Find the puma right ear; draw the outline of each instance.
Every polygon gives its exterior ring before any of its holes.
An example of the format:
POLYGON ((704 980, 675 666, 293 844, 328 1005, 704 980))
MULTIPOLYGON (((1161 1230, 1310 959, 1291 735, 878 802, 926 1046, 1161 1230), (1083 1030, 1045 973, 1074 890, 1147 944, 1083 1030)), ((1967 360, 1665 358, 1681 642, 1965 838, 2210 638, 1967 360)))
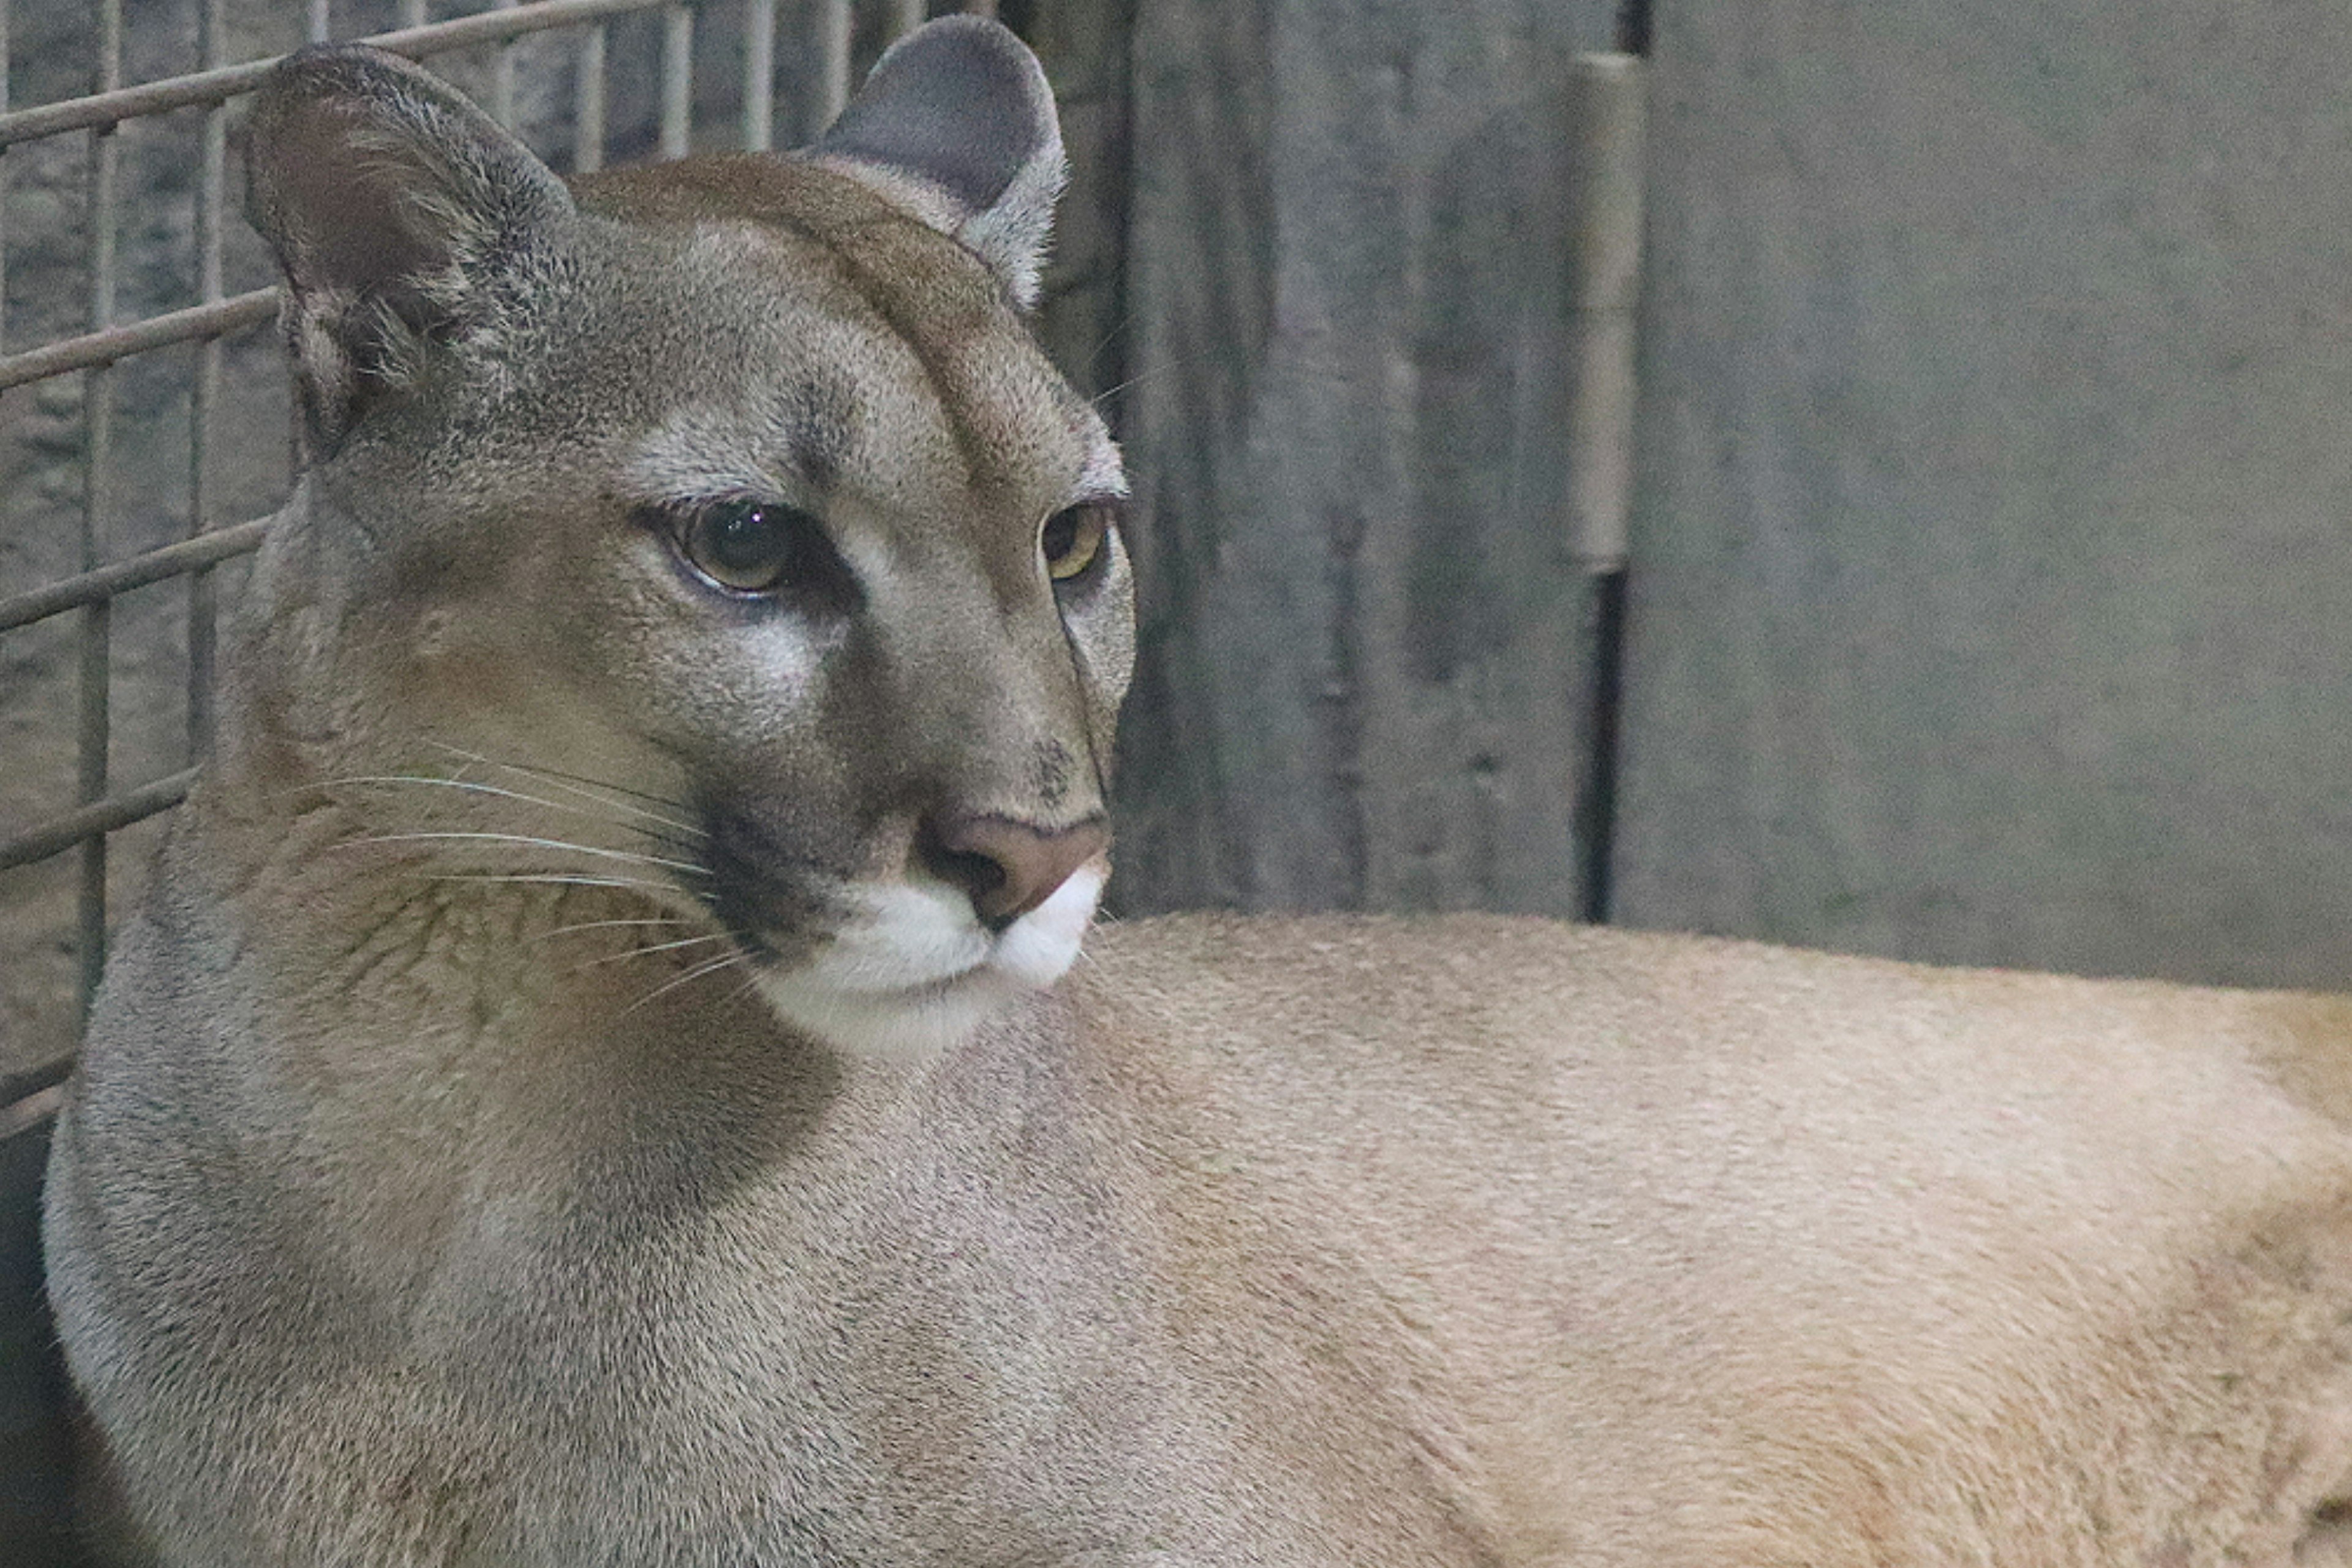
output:
POLYGON ((436 346, 484 347, 562 253, 561 233, 574 209, 559 179, 490 117, 415 65, 372 47, 345 46, 306 48, 283 60, 263 82, 247 131, 248 218, 274 248, 288 287, 282 317, 318 450, 331 450, 373 399, 411 384, 436 346))
POLYGON ((1056 200, 1066 179, 1066 163, 1050 85, 1037 59, 1013 33, 992 20, 961 15, 941 18, 911 32, 889 48, 835 123, 806 152, 865 176, 907 202, 926 221, 966 244, 994 271, 1021 309, 1035 305, 1056 200))

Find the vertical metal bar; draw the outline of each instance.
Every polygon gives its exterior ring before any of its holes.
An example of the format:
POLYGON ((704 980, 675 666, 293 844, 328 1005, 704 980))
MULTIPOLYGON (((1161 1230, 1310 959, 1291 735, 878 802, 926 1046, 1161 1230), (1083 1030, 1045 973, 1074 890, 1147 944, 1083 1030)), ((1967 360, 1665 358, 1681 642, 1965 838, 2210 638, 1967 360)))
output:
MULTIPOLYGON (((192 573, 188 584, 186 744, 189 763, 200 763, 210 754, 215 723, 216 586, 211 567, 192 573)), ((196 214, 199 301, 208 303, 224 298, 223 248, 226 152, 226 110, 217 106, 205 111, 196 214)), ((197 345, 194 380, 191 391, 189 535, 202 534, 214 525, 215 507, 208 480, 222 367, 222 350, 218 339, 207 338, 197 345)), ((226 63, 224 0, 204 0, 200 21, 200 66, 210 70, 226 63)))
POLYGON ((893 40, 920 26, 927 20, 929 8, 926 0, 892 0, 890 15, 890 33, 893 40))
POLYGON ((1570 291, 1568 531, 1572 553, 1589 572, 1614 571, 1625 565, 1633 453, 1635 319, 1640 286, 1645 92, 1642 61, 1635 56, 1611 53, 1579 56, 1570 65, 1570 139, 1576 181, 1569 258, 1570 291))
MULTIPOLYGON (((5 150, 0 150, 0 342, 5 342, 5 196, 9 167, 5 150)), ((0 0, 0 112, 5 112, 9 105, 7 82, 10 54, 10 0, 0 0)))
POLYGON ((591 173, 603 168, 606 125, 606 58, 608 44, 607 27, 602 23, 589 27, 582 37, 576 68, 573 126, 573 170, 579 173, 591 173))
MULTIPOLYGON (((514 121, 516 79, 515 55, 519 45, 517 41, 510 40, 498 45, 493 58, 490 89, 490 113, 500 124, 511 128, 514 121)), ((514 9, 519 0, 495 0, 491 9, 500 11, 514 9)))
MULTIPOLYGON (((110 739, 110 605, 102 600, 83 608, 79 625, 79 699, 77 797, 84 805, 100 800, 107 793, 110 739)), ((89 133, 89 312, 93 331, 111 327, 115 306, 116 197, 119 144, 111 125, 89 133)), ((84 372, 85 492, 80 546, 82 570, 100 566, 107 553, 105 492, 112 435, 112 372, 109 367, 84 372)), ((101 833, 82 844, 77 914, 79 997, 86 1013, 102 973, 105 948, 107 843, 101 833)), ((96 91, 119 88, 122 32, 122 0, 100 0, 96 91)))
POLYGON ((682 158, 690 151, 692 92, 692 55, 694 16, 690 5, 674 4, 665 8, 665 26, 661 57, 661 92, 659 151, 663 158, 682 158))
POLYGON ((773 145, 774 46, 777 0, 746 0, 743 101, 743 142, 747 152, 768 152, 773 145))
POLYGON ((402 0, 399 14, 399 26, 404 29, 414 28, 426 25, 428 18, 427 0, 402 0))
POLYGON ((846 104, 850 89, 853 22, 851 0, 818 0, 815 45, 820 65, 816 108, 816 130, 830 126, 846 104))
POLYGON ((331 0, 309 0, 308 19, 308 36, 310 42, 326 42, 331 38, 331 0))

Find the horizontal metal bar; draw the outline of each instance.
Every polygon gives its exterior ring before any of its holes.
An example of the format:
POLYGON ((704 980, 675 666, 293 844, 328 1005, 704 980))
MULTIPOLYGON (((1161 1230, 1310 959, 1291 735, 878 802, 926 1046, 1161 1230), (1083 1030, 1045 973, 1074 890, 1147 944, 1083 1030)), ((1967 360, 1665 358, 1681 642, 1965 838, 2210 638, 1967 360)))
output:
POLYGON ((0 845, 0 871, 30 864, 164 811, 184 800, 199 770, 189 768, 121 795, 110 796, 67 813, 0 845))
POLYGON ((13 1103, 38 1095, 60 1084, 69 1076, 75 1062, 74 1055, 68 1055, 26 1068, 0 1075, 0 1102, 13 1103))
MULTIPOLYGON (((102 127, 193 106, 220 103, 256 88, 278 61, 269 58, 162 79, 129 88, 0 114, 0 148, 62 132, 102 127)), ((657 8, 667 0, 539 0, 533 3, 379 35, 361 41, 413 59, 480 45, 503 42, 561 26, 657 8)))
MULTIPOLYGON (((40 1127, 53 1118, 62 1107, 64 1093, 61 1082, 35 1091, 19 1099, 0 1105, 0 1143, 40 1127)), ((58 1067, 61 1077, 69 1074, 71 1063, 70 1058, 58 1067)))
POLYGON ((162 314, 123 326, 108 328, 0 359, 0 391, 73 371, 106 365, 133 354, 180 342, 223 337, 274 317, 278 291, 273 288, 162 314))
POLYGON ((86 605, 99 603, 138 587, 197 570, 258 547, 269 525, 269 519, 259 519, 192 538, 0 601, 0 633, 86 605))

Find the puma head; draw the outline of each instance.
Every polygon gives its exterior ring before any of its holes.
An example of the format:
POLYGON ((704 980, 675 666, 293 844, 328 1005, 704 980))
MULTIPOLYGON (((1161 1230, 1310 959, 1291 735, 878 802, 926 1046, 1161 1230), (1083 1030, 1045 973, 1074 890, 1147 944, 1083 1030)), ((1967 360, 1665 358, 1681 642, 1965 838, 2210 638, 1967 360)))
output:
POLYGON ((1073 961, 1108 871, 1105 797, 1114 721, 1133 663, 1131 587, 1117 522, 1126 482, 1103 422, 1044 359, 1025 328, 1065 165, 1053 101, 1034 58, 995 23, 962 16, 931 23, 894 46, 831 132, 798 155, 713 157, 562 181, 490 118, 416 66, 359 46, 295 54, 263 88, 248 131, 249 213, 285 271, 284 321, 313 452, 302 495, 272 535, 248 600, 245 721, 224 733, 224 766, 332 804, 390 865, 425 858, 457 875, 599 881, 701 923, 746 963, 785 1023, 846 1049, 938 1047, 1021 991, 1051 985, 1073 961))

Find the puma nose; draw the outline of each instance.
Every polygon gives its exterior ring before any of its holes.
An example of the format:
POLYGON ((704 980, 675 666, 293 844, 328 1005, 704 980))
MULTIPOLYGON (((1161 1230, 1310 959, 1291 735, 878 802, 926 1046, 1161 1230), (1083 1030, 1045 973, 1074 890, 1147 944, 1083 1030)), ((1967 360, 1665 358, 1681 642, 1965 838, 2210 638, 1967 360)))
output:
POLYGON ((925 858, 935 874, 966 891, 981 921, 992 931, 1001 931, 1046 900, 1076 870, 1107 848, 1110 837, 1100 818, 1050 832, 1003 816, 958 813, 934 821, 928 831, 925 858))

